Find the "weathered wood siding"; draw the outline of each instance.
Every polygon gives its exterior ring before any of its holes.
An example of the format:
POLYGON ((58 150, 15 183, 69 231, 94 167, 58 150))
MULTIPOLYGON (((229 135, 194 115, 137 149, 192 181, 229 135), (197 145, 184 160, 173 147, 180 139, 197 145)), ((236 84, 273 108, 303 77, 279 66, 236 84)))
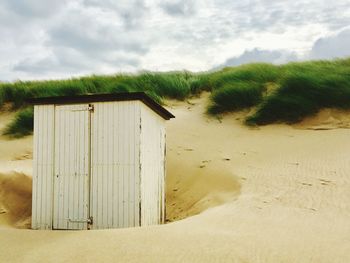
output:
POLYGON ((165 120, 155 113, 145 105, 141 103, 141 225, 151 225, 163 223, 165 215, 165 145, 165 120))
POLYGON ((52 229, 52 207, 53 185, 54 153, 54 105, 38 105, 34 107, 34 121, 33 160, 32 196, 32 229, 52 229))
POLYGON ((92 130, 91 137, 91 151, 92 155, 91 164, 92 173, 91 184, 91 205, 90 209, 93 220, 92 229, 131 227, 139 225, 140 170, 139 169, 140 160, 139 156, 140 142, 140 101, 122 101, 120 102, 108 102, 94 103, 94 110, 91 114, 91 126, 92 130))
POLYGON ((91 229, 119 228, 158 224, 164 222, 165 208, 164 178, 165 174, 165 120, 147 106, 140 101, 120 101, 116 102, 92 102, 93 110, 86 104, 58 105, 35 105, 34 110, 34 135, 32 229, 88 229, 88 221, 91 216, 93 221, 91 229))

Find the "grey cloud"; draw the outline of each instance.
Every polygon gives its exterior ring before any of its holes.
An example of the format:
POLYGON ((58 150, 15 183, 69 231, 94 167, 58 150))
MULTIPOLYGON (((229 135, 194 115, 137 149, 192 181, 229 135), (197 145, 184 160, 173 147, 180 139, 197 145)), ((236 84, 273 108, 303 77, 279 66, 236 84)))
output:
POLYGON ((94 18, 99 14, 82 12, 79 10, 74 10, 66 16, 63 22, 57 25, 48 31, 49 40, 47 41, 47 45, 53 47, 68 47, 76 50, 88 56, 99 57, 110 56, 110 53, 117 51, 121 51, 127 53, 143 55, 148 51, 147 41, 141 31, 127 31, 115 23, 102 22, 94 18))
POLYGON ((148 47, 143 43, 138 41, 138 39, 132 36, 128 36, 123 32, 117 29, 113 30, 113 28, 89 28, 89 32, 84 32, 83 28, 78 25, 73 26, 64 24, 55 28, 49 32, 50 40, 46 43, 52 47, 69 47, 77 50, 89 56, 99 56, 112 51, 119 51, 121 50, 130 53, 144 54, 148 51, 148 47))
POLYGON ((51 57, 46 57, 48 58, 45 58, 34 61, 31 59, 25 59, 18 62, 13 66, 13 70, 16 71, 26 72, 35 73, 40 73, 40 74, 49 72, 53 70, 57 69, 58 63, 55 59, 51 57))
POLYGON ((191 0, 183 0, 169 1, 170 0, 163 2, 159 6, 168 14, 174 16, 184 16, 193 15, 196 11, 196 5, 195 1, 191 0))
POLYGON ((277 1, 265 0, 236 1, 216 0, 214 6, 218 8, 222 13, 215 13, 217 21, 225 20, 230 23, 232 28, 235 28, 236 32, 243 32, 246 30, 261 32, 262 31, 273 31, 284 30, 285 26, 300 26, 312 24, 322 24, 330 28, 350 23, 350 6, 347 0, 341 0, 333 1, 331 5, 329 1, 311 0, 300 0, 296 1, 288 0, 277 1))
POLYGON ((318 39, 314 44, 311 50, 310 54, 310 58, 315 59, 326 59, 343 57, 350 56, 350 28, 344 30, 333 36, 318 39))
POLYGON ((29 59, 24 59, 19 61, 13 66, 13 70, 18 72, 22 72, 31 73, 37 75, 42 75, 48 73, 64 73, 75 74, 83 72, 90 73, 94 73, 99 72, 99 68, 107 66, 116 67, 123 67, 127 66, 136 67, 140 64, 139 60, 135 57, 123 56, 122 55, 107 59, 104 61, 97 59, 85 57, 85 56, 79 53, 74 50, 67 48, 54 49, 54 53, 46 57, 37 60, 29 59))
POLYGON ((119 1, 109 0, 102 1, 98 0, 84 0, 83 2, 84 6, 88 7, 92 7, 103 10, 108 11, 113 11, 121 17, 123 21, 126 28, 131 29, 137 27, 142 26, 142 22, 145 15, 149 10, 146 5, 144 0, 117 0, 119 1))
POLYGON ((1 4, 4 9, 5 7, 7 11, 25 17, 29 17, 33 18, 40 17, 46 17, 50 16, 55 13, 56 13, 66 4, 66 0, 49 0, 51 1, 45 0, 3 0, 1 4))
POLYGON ((107 68, 121 68, 125 67, 137 68, 140 63, 139 57, 148 52, 147 39, 138 31, 129 32, 120 25, 112 20, 103 20, 97 18, 101 16, 101 10, 88 10, 73 8, 66 11, 63 17, 53 26, 47 29, 46 34, 46 40, 43 46, 48 50, 50 50, 50 54, 43 58, 37 58, 34 56, 20 60, 14 65, 13 70, 19 72, 39 73, 43 74, 47 73, 64 72, 71 74, 75 74, 81 72, 99 72, 100 69, 107 68))
MULTIPOLYGON (((141 29, 135 28, 131 30, 126 29, 120 22, 120 15, 115 13, 116 20, 113 20, 113 12, 90 6, 89 8, 83 7, 81 3, 65 7, 58 18, 56 18, 54 23, 42 25, 45 30, 42 37, 40 37, 39 42, 31 44, 42 46, 43 53, 28 53, 23 56, 16 56, 12 62, 9 70, 19 73, 23 76, 29 76, 31 75, 40 77, 45 76, 67 76, 79 74, 102 73, 106 70, 110 70, 137 69, 140 64, 140 57, 147 53, 149 49, 148 42, 141 29)), ((27 35, 26 32, 37 33, 33 29, 40 29, 37 23, 29 25, 31 27, 18 29, 17 35, 22 37, 27 35)), ((14 40, 16 36, 11 36, 14 40)), ((16 39, 16 44, 20 41, 16 39)))
POLYGON ((260 62, 272 63, 277 64, 285 63, 286 62, 298 60, 297 56, 294 52, 290 52, 285 50, 265 50, 255 48, 255 49, 251 50, 247 50, 241 55, 240 56, 227 59, 223 64, 218 66, 219 67, 215 67, 215 69, 221 68, 229 66, 236 66, 247 63, 260 62))

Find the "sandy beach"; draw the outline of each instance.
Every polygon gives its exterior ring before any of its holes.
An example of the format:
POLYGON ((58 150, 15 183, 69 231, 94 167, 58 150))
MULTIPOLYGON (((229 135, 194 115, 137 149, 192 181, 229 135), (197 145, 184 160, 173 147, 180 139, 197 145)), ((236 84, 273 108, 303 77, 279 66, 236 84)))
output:
MULTIPOLYGON (((0 262, 247 262, 251 263, 272 262, 290 262, 345 263, 350 261, 350 132, 349 128, 350 114, 327 110, 294 126, 274 125, 253 128, 242 125, 244 112, 226 115, 222 118, 208 117, 205 113, 208 95, 204 94, 199 98, 192 98, 185 102, 167 101, 167 108, 177 117, 167 123, 167 224, 158 226, 123 229, 87 231, 36 231, 22 228, 29 227, 30 215, 32 136, 14 140, 0 136, 0 262)), ((0 113, 0 130, 15 116, 7 113, 0 113)))

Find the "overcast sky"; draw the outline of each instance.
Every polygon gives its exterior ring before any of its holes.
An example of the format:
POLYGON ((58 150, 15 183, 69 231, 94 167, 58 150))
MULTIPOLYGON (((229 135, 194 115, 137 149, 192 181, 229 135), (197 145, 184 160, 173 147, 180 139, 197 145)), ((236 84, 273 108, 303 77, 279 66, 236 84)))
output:
POLYGON ((43 79, 60 78, 92 74, 106 74, 144 70, 162 71, 187 69, 193 71, 202 71, 226 65, 235 65, 255 61, 279 63, 297 60, 343 57, 350 56, 350 0, 211 0, 45 0, 0 0, 0 80, 5 81, 32 79, 43 79))

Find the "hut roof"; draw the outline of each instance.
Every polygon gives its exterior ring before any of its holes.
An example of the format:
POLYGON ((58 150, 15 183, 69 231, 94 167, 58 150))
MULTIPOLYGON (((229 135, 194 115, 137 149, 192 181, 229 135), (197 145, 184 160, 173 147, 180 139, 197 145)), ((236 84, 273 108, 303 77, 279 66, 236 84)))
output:
POLYGON ((28 103, 36 105, 51 104, 70 104, 85 103, 96 102, 119 101, 124 101, 137 100, 141 101, 158 114, 162 117, 167 120, 175 117, 175 116, 155 101, 144 92, 132 92, 128 93, 114 93, 92 94, 84 95, 64 96, 42 97, 28 99, 28 103))

